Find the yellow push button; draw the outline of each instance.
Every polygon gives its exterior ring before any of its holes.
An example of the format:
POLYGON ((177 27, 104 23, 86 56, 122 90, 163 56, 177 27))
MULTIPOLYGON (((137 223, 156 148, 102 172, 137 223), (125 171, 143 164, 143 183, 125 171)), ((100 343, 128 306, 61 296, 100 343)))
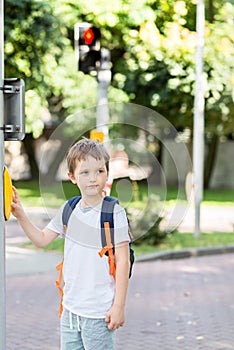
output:
POLYGON ((4 174, 3 178, 4 182, 4 212, 5 220, 8 220, 10 216, 11 212, 11 206, 13 198, 13 194, 12 183, 10 175, 8 170, 5 166, 4 168, 4 174))

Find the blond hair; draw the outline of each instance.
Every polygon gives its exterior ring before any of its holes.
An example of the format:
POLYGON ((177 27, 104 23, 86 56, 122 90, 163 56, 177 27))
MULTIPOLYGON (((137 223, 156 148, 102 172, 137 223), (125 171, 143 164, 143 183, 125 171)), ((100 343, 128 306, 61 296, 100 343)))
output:
POLYGON ((67 161, 68 171, 72 174, 74 174, 75 169, 77 165, 77 162, 82 160, 86 160, 88 156, 91 156, 97 160, 102 160, 100 159, 104 158, 107 171, 109 171, 109 161, 110 157, 104 146, 99 142, 95 140, 92 140, 85 138, 75 143, 69 150, 67 156, 67 161))

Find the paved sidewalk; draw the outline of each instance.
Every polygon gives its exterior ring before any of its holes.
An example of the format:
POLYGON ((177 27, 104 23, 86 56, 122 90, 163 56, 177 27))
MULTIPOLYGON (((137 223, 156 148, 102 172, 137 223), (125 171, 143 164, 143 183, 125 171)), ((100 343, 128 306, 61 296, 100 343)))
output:
MULTIPOLYGON (((133 276, 130 281, 126 314, 127 318, 125 327, 117 332, 117 350, 155 350, 159 349, 168 350, 225 350, 234 349, 234 334, 233 330, 234 320, 234 253, 197 257, 175 260, 139 262, 135 264, 133 276)), ((25 236, 14 219, 10 219, 6 226, 7 308, 7 350, 59 350, 59 320, 58 315, 59 297, 54 283, 57 277, 56 264, 61 259, 60 255, 29 250, 20 248, 19 244, 26 240, 25 236)), ((44 226, 48 220, 48 216, 36 210, 29 215, 38 226, 44 226)), ((231 233, 233 220, 233 207, 227 216, 223 216, 222 227, 228 227, 231 233)), ((215 218, 204 225, 212 230, 212 222, 216 228, 218 211, 215 218)), ((205 217, 213 218, 211 210, 205 217)), ((189 218, 186 223, 190 223, 189 218)))
POLYGON ((119 333, 118 341, 119 349, 136 350, 140 349, 155 350, 159 349, 168 350, 225 350, 234 349, 234 334, 233 330, 234 320, 234 277, 233 273, 234 263, 234 254, 206 257, 141 263, 137 264, 134 273, 134 277, 130 284, 127 311, 127 325, 119 333))
MULTIPOLYGON (((234 349, 234 334, 233 330, 234 320, 234 253, 221 255, 186 259, 137 263, 134 267, 134 273, 130 283, 127 305, 127 316, 126 325, 117 334, 117 350, 155 350, 159 349, 168 350, 227 350, 234 349)), ((53 272, 23 276, 12 276, 7 278, 7 350, 59 350, 59 320, 57 316, 59 299, 53 283, 57 275, 53 272)))
MULTIPOLYGON (((201 232, 234 232, 234 206, 205 206, 201 205, 201 221, 200 226, 201 232)), ((179 226, 179 232, 194 232, 194 209, 190 206, 187 211, 185 216, 179 226)))
MULTIPOLYGON (((58 312, 59 300, 54 281, 55 281, 57 276, 55 272, 46 272, 42 274, 34 274, 23 276, 18 275, 7 277, 7 302, 6 306, 7 318, 7 350, 59 350, 59 321, 58 312)), ((30 260, 27 262, 30 264, 30 260)))

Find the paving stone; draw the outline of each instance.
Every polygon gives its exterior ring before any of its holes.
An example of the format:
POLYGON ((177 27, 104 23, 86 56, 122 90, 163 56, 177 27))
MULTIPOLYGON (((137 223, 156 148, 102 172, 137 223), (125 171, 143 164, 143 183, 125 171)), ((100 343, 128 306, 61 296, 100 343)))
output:
MULTIPOLYGON (((135 264, 133 275, 130 281, 126 311, 126 325, 117 332, 117 350, 234 350, 234 253, 206 256, 174 260, 161 260, 149 262, 139 262, 135 264)), ((59 350, 59 320, 58 315, 59 297, 54 283, 58 275, 53 266, 47 268, 39 269, 35 263, 33 269, 26 269, 20 274, 13 268, 7 278, 7 350, 59 350)), ((14 221, 12 226, 8 226, 7 244, 12 246, 19 243, 24 239, 22 233, 17 230, 17 226, 14 221)), ((26 268, 35 256, 29 254, 24 256, 26 268)), ((11 264, 19 260, 14 260, 14 255, 9 255, 12 259, 11 264)), ((53 260, 48 260, 48 264, 54 264, 53 260)), ((44 255, 40 255, 41 260, 44 255)))

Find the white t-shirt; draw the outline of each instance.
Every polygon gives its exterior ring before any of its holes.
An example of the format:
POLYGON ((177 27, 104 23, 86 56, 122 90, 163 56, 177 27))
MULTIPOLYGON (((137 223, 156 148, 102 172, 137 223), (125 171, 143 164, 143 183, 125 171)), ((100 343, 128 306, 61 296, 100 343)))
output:
MULTIPOLYGON (((102 203, 94 207, 87 208, 83 208, 79 202, 73 211, 69 219, 65 238, 63 276, 65 284, 64 288, 63 307, 77 315, 92 318, 105 318, 107 311, 112 307, 115 291, 115 282, 113 278, 109 273, 108 257, 104 255, 101 259, 98 253, 102 248, 101 240, 100 219, 102 203)), ((125 211, 120 205, 116 204, 114 208, 114 213, 115 245, 124 242, 129 241, 128 228, 128 224, 125 211)), ((55 216, 46 227, 64 236, 62 217, 63 205, 55 216)))

